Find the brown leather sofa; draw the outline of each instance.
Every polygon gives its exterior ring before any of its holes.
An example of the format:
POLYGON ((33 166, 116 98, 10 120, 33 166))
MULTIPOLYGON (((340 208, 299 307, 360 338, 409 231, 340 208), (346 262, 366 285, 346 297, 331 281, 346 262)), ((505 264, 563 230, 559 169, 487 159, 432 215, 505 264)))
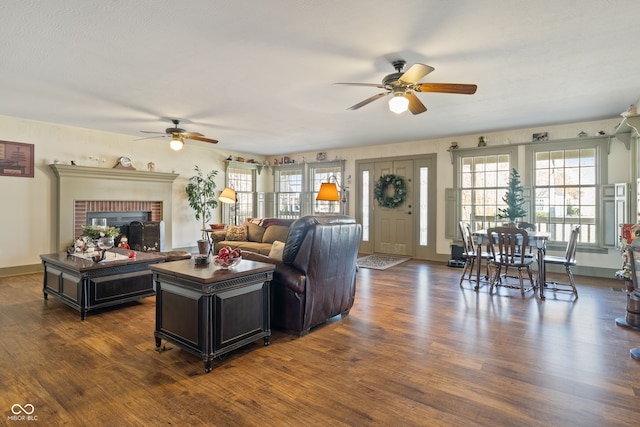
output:
POLYGON ((339 314, 346 317, 354 303, 356 284, 356 264, 361 232, 361 226, 352 217, 340 215, 328 215, 326 216, 306 216, 297 220, 290 226, 281 262, 260 254, 244 252, 244 258, 273 263, 276 267, 271 285, 271 315, 272 327, 296 333, 301 336, 307 334, 310 329, 339 314))

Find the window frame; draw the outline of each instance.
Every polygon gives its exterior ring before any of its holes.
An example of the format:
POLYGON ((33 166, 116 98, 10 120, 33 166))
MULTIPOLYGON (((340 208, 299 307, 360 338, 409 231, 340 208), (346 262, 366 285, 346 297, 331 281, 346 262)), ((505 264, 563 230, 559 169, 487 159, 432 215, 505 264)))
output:
MULTIPOLYGON (((280 171, 296 169, 302 169, 302 178, 300 200, 299 217, 310 215, 331 214, 337 214, 341 212, 345 213, 348 212, 348 191, 345 187, 339 188, 342 192, 344 202, 315 201, 319 187, 319 182, 325 182, 328 176, 335 175, 339 181, 339 187, 346 185, 343 179, 345 172, 345 160, 333 160, 335 161, 307 162, 296 164, 284 164, 274 166, 273 180, 274 198, 274 216, 279 216, 280 208, 279 204, 280 194, 283 193, 292 194, 289 192, 279 192, 281 180, 280 171), (334 169, 331 173, 323 174, 320 181, 315 181, 315 176, 316 170, 327 168, 334 169), (317 206, 327 206, 326 212, 317 210, 317 206)), ((332 178, 331 182, 336 182, 332 178)))
POLYGON ((234 204, 223 204, 223 215, 226 219, 225 222, 230 224, 234 219, 235 225, 239 225, 243 224, 246 218, 255 217, 257 207, 256 192, 257 181, 256 170, 254 166, 246 165, 239 163, 227 166, 225 173, 225 178, 226 186, 233 188, 236 193, 236 198, 237 202, 234 204), (247 191, 238 187, 244 187, 230 177, 232 173, 240 173, 235 171, 247 171, 251 176, 250 183, 251 187, 251 191, 247 191))
POLYGON ((348 199, 347 192, 344 188, 344 161, 330 161, 326 162, 313 162, 308 164, 308 190, 310 197, 310 215, 338 214, 348 212, 348 207, 346 204, 348 199), (322 182, 328 181, 337 183, 339 193, 343 201, 336 202, 326 201, 317 201, 316 199, 320 186, 322 182), (316 171, 323 169, 331 169, 331 172, 326 173, 322 172, 319 173, 319 180, 316 180, 316 171), (343 211, 341 204, 345 203, 343 211), (331 175, 336 178, 330 179, 331 175))
MULTIPOLYGON (((463 187, 463 171, 462 162, 464 158, 483 156, 483 157, 509 155, 509 167, 507 173, 513 168, 518 168, 518 148, 515 144, 495 147, 484 147, 464 149, 454 149, 450 151, 453 163, 454 179, 454 189, 457 195, 458 201, 456 204, 456 218, 462 220, 462 192, 468 188, 463 187)), ((483 223, 479 228, 486 228, 488 226, 483 219, 483 223)), ((471 224, 472 228, 478 228, 478 223, 475 222, 471 224)), ((481 188, 504 188, 501 186, 496 187, 478 187, 481 188)), ((507 185, 506 181, 504 187, 506 192, 507 185)), ((496 218, 496 225, 500 219, 496 218)), ((502 205, 498 202, 497 207, 502 205)))
POLYGON ((303 164, 284 164, 275 168, 273 176, 274 176, 274 194, 275 216, 279 218, 296 219, 302 215, 304 202, 306 175, 306 171, 303 164), (300 187, 300 191, 281 191, 282 177, 283 172, 292 172, 295 171, 299 171, 300 181, 297 183, 290 184, 291 186, 295 185, 300 187), (291 197, 297 197, 298 201, 297 205, 298 207, 297 212, 294 207, 294 210, 288 209, 291 205, 291 204, 282 205, 280 195, 287 194, 287 199, 291 200, 291 197), (281 213, 286 206, 288 212, 292 213, 281 217, 281 213))
MULTIPOLYGON (((576 150, 592 148, 596 150, 595 166, 596 170, 595 183, 588 187, 594 187, 595 199, 594 214, 595 216, 592 223, 583 222, 579 220, 578 224, 585 225, 593 225, 594 231, 590 234, 595 237, 595 241, 590 242, 586 232, 581 229, 578 246, 585 248, 604 248, 604 235, 607 224, 603 208, 603 201, 601 196, 604 186, 608 185, 608 163, 607 158, 609 147, 609 137, 586 137, 584 138, 531 143, 525 147, 525 160, 528 177, 531 187, 532 198, 531 207, 533 215, 531 222, 535 222, 535 213, 537 209, 536 200, 537 189, 536 182, 536 153, 543 152, 576 150)), ((561 247, 566 246, 567 240, 557 240, 552 237, 549 241, 549 246, 561 247)), ((562 187, 584 187, 581 185, 569 184, 562 187)), ((568 222, 564 219, 563 223, 569 227, 576 222, 568 222)), ((549 188, 554 186, 539 186, 543 188, 549 188)), ((569 233, 565 231, 565 235, 568 239, 569 233)))

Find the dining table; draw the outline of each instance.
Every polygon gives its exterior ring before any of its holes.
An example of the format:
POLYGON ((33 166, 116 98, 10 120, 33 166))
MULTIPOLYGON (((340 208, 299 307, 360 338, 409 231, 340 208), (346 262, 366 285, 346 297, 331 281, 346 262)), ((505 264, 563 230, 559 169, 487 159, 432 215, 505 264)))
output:
MULTIPOLYGON (((527 229, 528 239, 527 247, 537 250, 537 254, 538 276, 536 280, 539 291, 539 297, 543 300, 545 299, 544 292, 544 285, 546 281, 546 273, 545 269, 544 258, 546 251, 546 244, 550 237, 550 233, 538 231, 528 231, 527 229)), ((477 258, 476 259, 476 290, 479 289, 481 272, 482 245, 488 245, 488 234, 486 229, 482 229, 471 232, 476 241, 477 245, 476 254, 477 258)))

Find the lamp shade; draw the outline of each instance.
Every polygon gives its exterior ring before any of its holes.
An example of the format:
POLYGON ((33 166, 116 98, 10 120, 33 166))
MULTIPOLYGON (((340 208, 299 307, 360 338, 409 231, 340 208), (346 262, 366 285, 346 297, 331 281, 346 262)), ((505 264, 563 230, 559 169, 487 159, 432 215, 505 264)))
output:
POLYGON ((218 198, 220 202, 228 204, 232 204, 236 202, 236 195, 235 190, 229 187, 225 187, 218 198))
POLYGON ((409 101, 407 98, 401 95, 394 95, 389 101, 389 107, 391 111, 397 114, 400 114, 408 109, 409 101))
POLYGON ((173 135, 173 136, 170 142, 170 148, 176 151, 178 151, 182 149, 184 144, 184 142, 182 138, 178 135, 173 135))
POLYGON ((315 200, 322 201, 339 201, 340 198, 337 186, 335 183, 322 183, 317 196, 315 200))

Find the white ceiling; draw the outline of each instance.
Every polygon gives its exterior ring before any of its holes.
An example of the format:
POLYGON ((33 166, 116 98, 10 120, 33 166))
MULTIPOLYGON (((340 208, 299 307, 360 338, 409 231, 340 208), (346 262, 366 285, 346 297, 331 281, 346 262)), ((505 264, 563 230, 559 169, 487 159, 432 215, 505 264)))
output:
POLYGON ((218 148, 268 155, 418 140, 515 128, 534 127, 615 117, 640 98, 640 0, 397 0, 393 2, 376 0, 3 0, 0 15, 0 114, 130 135, 132 140, 145 136, 140 131, 161 131, 170 125, 169 118, 183 118, 182 128, 219 140, 218 148), (388 110, 386 97, 353 112, 345 109, 381 91, 370 87, 335 86, 335 82, 379 83, 385 75, 394 71, 389 61, 397 59, 428 64, 436 69, 421 82, 477 83, 476 95, 422 93, 417 95, 429 110, 421 115, 395 115, 388 110))

